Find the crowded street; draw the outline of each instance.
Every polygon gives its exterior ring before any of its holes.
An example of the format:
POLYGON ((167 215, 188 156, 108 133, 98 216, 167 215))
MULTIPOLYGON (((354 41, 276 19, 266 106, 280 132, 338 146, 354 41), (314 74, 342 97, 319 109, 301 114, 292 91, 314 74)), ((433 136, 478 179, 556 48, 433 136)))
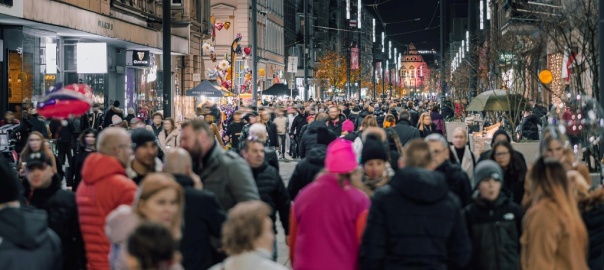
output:
POLYGON ((604 67, 604 0, 45 0, 0 0, 0 209, 0 270, 414 270, 604 270, 604 67))

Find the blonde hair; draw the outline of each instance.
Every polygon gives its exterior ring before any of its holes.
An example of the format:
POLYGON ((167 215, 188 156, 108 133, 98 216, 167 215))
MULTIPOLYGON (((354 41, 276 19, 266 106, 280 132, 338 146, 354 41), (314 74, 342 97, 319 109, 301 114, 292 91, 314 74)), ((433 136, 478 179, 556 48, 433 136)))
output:
POLYGON ((223 226, 222 241, 223 247, 228 255, 235 255, 254 250, 254 243, 263 233, 265 219, 269 217, 271 210, 269 205, 261 201, 249 201, 239 203, 230 210, 226 221, 223 226))
POLYGON ((133 207, 138 216, 143 220, 147 220, 141 210, 141 202, 145 202, 158 193, 166 189, 173 189, 177 192, 178 210, 176 213, 170 228, 169 228, 175 238, 178 239, 181 237, 181 230, 182 218, 185 200, 182 187, 176 182, 172 175, 164 173, 151 173, 144 178, 137 192, 137 195, 133 204, 133 207))
POLYGON ((418 129, 423 131, 425 124, 424 126, 423 121, 426 116, 429 117, 430 117, 430 113, 424 112, 426 113, 422 113, 418 121, 418 129))
POLYGON ((364 117, 361 123, 361 125, 360 129, 363 130, 369 127, 378 127, 377 120, 375 116, 373 115, 368 115, 364 117))

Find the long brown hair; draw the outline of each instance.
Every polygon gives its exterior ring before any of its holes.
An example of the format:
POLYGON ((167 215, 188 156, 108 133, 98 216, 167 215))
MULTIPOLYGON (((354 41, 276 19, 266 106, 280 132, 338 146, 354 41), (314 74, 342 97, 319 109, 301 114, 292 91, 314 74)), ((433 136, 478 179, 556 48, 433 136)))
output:
POLYGON ((528 173, 527 181, 527 185, 529 192, 525 194, 523 204, 528 208, 533 205, 542 200, 550 200, 556 205, 564 224, 568 227, 570 233, 576 233, 578 238, 584 243, 587 243, 587 233, 578 208, 577 201, 563 165, 559 161, 540 157, 528 173))
POLYGON ((173 118, 172 117, 168 117, 163 120, 164 121, 169 121, 171 123, 172 129, 168 131, 166 129, 166 135, 170 135, 169 134, 176 129, 175 122, 173 118))
POLYGON ((175 238, 178 239, 181 237, 181 233, 182 215, 185 201, 182 187, 180 186, 170 174, 162 173, 151 173, 144 178, 138 190, 133 206, 137 214, 141 219, 145 220, 147 219, 142 212, 140 208, 140 203, 149 199, 165 189, 173 189, 177 192, 178 208, 179 208, 173 221, 170 230, 175 238))
POLYGON ((19 159, 19 164, 22 164, 23 162, 27 162, 26 158, 33 152, 30 148, 29 143, 29 138, 33 136, 37 136, 40 138, 41 142, 40 151, 43 151, 46 156, 50 159, 53 167, 53 173, 57 173, 57 167, 55 157, 49 145, 44 137, 40 132, 36 131, 32 131, 28 137, 27 139, 27 143, 26 145, 20 154, 19 159))

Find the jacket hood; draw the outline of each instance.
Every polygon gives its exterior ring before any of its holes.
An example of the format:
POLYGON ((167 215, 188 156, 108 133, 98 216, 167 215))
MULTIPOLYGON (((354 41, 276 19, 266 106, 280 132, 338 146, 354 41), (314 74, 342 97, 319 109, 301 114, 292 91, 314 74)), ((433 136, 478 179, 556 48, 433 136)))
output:
POLYGON ((183 187, 192 187, 194 186, 194 182, 193 181, 188 175, 178 174, 173 174, 177 183, 178 183, 183 187))
POLYGON ((426 204, 429 204, 437 202, 443 199, 447 196, 449 190, 443 175, 425 169, 415 168, 404 168, 397 171, 391 180, 390 185, 396 190, 404 196, 414 201, 426 204))
POLYGON ((45 211, 27 207, 16 208, 14 207, 8 207, 0 211, 0 233, 5 239, 19 247, 31 250, 37 248, 47 239, 48 235, 47 231, 48 227, 47 220, 47 215, 45 211))
POLYGON ((307 160, 311 163, 320 166, 324 166, 324 162, 326 155, 326 153, 327 145, 316 144, 312 146, 312 147, 306 155, 307 160))
POLYGON ((123 166, 117 158, 105 155, 98 153, 91 153, 86 159, 83 167, 82 174, 82 178, 85 183, 89 184, 93 184, 106 178, 115 175, 121 175, 125 176, 125 170, 123 166))

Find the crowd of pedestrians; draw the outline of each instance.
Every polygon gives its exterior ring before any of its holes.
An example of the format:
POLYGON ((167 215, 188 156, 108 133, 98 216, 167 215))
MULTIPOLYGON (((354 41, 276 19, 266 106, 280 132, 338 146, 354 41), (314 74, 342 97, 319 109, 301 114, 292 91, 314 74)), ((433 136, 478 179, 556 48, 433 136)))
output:
MULTIPOLYGON (((495 131, 490 149, 476 156, 468 144, 468 129, 456 128, 448 142, 443 120, 458 116, 450 106, 433 101, 275 101, 227 108, 207 101, 190 120, 179 122, 156 111, 147 119, 134 115, 134 109, 123 110, 117 100, 105 111, 94 105, 90 113, 76 119, 43 121, 32 109, 21 120, 14 139, 21 146, 17 172, 0 156, 0 269, 171 269, 210 269, 215 270, 288 269, 275 261, 279 257, 276 236, 280 225, 286 237, 291 267, 296 270, 344 269, 604 269, 604 189, 593 185, 587 167, 576 159, 566 134, 552 126, 543 128, 531 114, 525 114, 527 139, 537 132, 540 145, 538 159, 527 162, 505 130, 495 131), (280 176, 280 160, 294 159, 298 162, 286 184, 280 176)), ((10 113, 2 123, 18 123, 10 113)))

